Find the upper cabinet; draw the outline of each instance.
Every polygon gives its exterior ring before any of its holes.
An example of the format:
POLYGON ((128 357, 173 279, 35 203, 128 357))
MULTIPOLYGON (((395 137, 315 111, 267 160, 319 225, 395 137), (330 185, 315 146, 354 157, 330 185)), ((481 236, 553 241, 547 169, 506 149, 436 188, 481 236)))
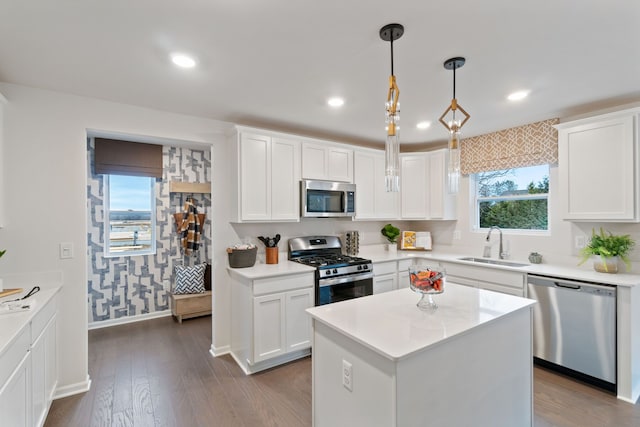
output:
POLYGON ((0 228, 3 228, 5 225, 5 213, 4 211, 6 203, 5 202, 5 184, 4 173, 5 168, 3 163, 5 158, 4 151, 4 107, 7 101, 5 97, 0 93, 0 228))
POLYGON ((455 220, 457 215, 456 206, 456 195, 448 192, 446 179, 448 156, 446 148, 429 152, 406 154, 401 154, 400 158, 401 164, 401 219, 432 220, 455 220))
POLYGON ((355 150, 354 155, 354 182, 357 188, 356 199, 356 219, 370 220, 377 219, 397 219, 399 216, 399 192, 386 192, 384 172, 385 174, 385 156, 383 151, 375 150, 355 150))
POLYGON ((234 205, 236 212, 234 216, 238 222, 251 221, 299 221, 300 142, 293 139, 282 138, 274 135, 255 133, 248 129, 238 128, 238 132, 233 135, 233 153, 237 167, 236 184, 237 191, 233 191, 237 199, 234 205))
POLYGON ((640 108, 627 110, 564 123, 558 124, 559 174, 563 219, 577 221, 640 222, 638 151, 638 116, 640 108))
POLYGON ((353 150, 346 148, 310 142, 302 142, 302 178, 320 180, 336 181, 353 183, 353 150))

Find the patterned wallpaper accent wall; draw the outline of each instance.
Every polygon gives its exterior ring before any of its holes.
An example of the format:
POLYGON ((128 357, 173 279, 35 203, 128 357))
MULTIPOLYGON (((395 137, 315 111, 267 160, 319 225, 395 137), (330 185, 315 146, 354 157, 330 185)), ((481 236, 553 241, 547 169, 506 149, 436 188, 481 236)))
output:
POLYGON ((93 175, 94 142, 92 137, 87 140, 88 169, 87 173, 88 223, 87 237, 88 245, 88 299, 89 323, 135 316, 170 310, 170 287, 173 283, 174 265, 193 265, 203 262, 211 262, 211 221, 212 215, 210 194, 194 194, 197 204, 198 212, 206 215, 200 248, 194 256, 184 257, 180 250, 180 244, 172 214, 181 212, 186 198, 191 194, 169 193, 169 181, 198 182, 211 182, 211 153, 209 149, 200 150, 163 146, 163 177, 155 184, 156 212, 156 253, 151 255, 104 258, 104 184, 103 175, 93 175))

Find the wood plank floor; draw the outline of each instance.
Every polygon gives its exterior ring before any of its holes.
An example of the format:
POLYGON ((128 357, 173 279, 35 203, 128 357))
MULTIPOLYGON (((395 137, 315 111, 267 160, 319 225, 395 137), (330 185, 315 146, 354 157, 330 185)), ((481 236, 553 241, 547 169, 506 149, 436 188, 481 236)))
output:
MULTIPOLYGON (((168 317, 125 325, 89 331, 89 372, 92 379, 91 390, 86 393, 57 400, 53 403, 44 427, 131 426, 141 427, 148 426, 212 427, 223 426, 311 426, 311 359, 307 358, 270 370, 246 377, 229 356, 214 358, 208 353, 211 341, 211 317, 192 319, 179 324, 168 317)), ((534 405, 536 427, 640 427, 640 405, 632 405, 618 400, 611 394, 539 368, 535 368, 534 405)))

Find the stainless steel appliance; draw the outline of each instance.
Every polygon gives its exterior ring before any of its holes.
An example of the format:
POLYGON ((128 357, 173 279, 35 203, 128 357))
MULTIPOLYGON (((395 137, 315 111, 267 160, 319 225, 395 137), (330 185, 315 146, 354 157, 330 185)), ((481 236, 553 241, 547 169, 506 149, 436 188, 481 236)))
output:
POLYGON ((315 302, 316 306, 373 294, 373 272, 371 260, 342 254, 342 246, 339 236, 307 236, 290 239, 288 243, 288 256, 289 260, 315 267, 315 302))
POLYGON ((528 275, 528 296, 538 302, 534 309, 534 360, 539 364, 562 372, 611 391, 616 391, 616 287, 580 281, 533 275, 528 275))
POLYGON ((314 180, 301 180, 301 217, 351 217, 355 215, 355 197, 356 185, 348 183, 314 180))

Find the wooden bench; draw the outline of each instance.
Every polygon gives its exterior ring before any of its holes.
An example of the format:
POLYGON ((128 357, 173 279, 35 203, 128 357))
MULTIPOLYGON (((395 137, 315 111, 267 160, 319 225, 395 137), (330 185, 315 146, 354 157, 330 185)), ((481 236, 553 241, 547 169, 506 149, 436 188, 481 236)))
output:
POLYGON ((200 316, 209 315, 212 313, 212 293, 210 290, 197 294, 171 294, 172 315, 176 317, 179 323, 182 323, 182 320, 200 316))
POLYGON ((171 293, 171 304, 172 314, 181 324, 183 319, 187 319, 201 316, 210 315, 212 311, 211 273, 211 266, 208 262, 204 274, 204 280, 205 292, 194 294, 177 294, 171 293))

